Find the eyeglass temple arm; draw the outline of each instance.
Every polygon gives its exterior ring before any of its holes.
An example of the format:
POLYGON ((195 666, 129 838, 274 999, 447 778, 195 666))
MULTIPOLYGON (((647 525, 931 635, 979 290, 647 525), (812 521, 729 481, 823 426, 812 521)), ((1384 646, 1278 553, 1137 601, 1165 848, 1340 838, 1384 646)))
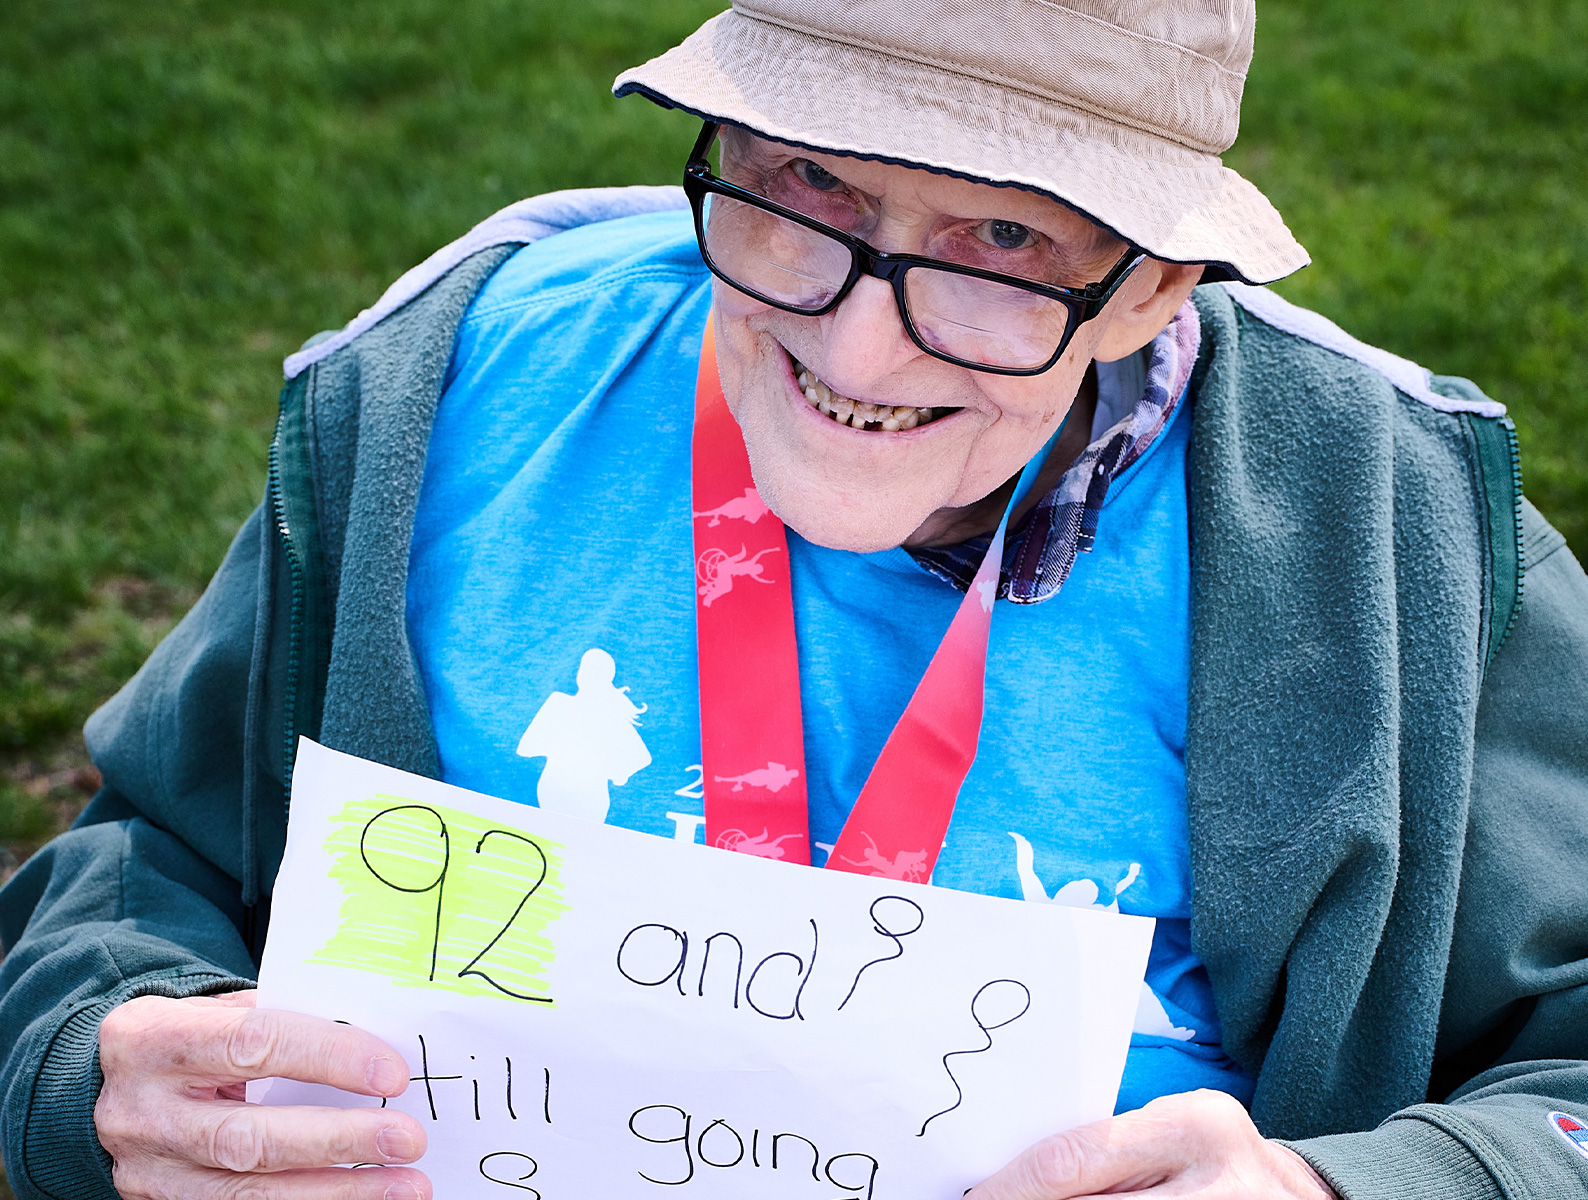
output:
POLYGON ((691 152, 686 168, 692 167, 698 164, 708 165, 708 154, 711 145, 722 125, 718 122, 708 120, 704 122, 702 130, 691 152))
POLYGON ((1113 295, 1149 255, 1139 247, 1127 242, 1127 247, 1119 260, 1102 281, 1087 286, 1084 290, 1088 295, 1087 299, 1099 309, 1106 305, 1113 295))

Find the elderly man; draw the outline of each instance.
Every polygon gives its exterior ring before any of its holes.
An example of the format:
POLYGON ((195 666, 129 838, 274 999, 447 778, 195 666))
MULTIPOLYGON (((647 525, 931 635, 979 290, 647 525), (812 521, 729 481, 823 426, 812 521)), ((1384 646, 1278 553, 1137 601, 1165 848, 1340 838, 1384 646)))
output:
POLYGON ((413 272, 352 326, 290 358, 268 494, 198 607, 86 732, 107 784, 74 830, 37 856, 4 893, 5 1156, 20 1195, 428 1197, 421 1126, 394 1110, 255 1109, 240 1102, 245 1080, 277 1074, 390 1097, 409 1076, 397 1053, 355 1028, 252 1007, 249 994, 281 849, 296 736, 520 801, 568 805, 635 829, 747 848, 724 821, 735 783, 710 769, 720 739, 762 734, 787 741, 773 834, 792 856, 846 869, 910 869, 942 886, 1153 915, 1159 922, 1115 1118, 1044 1141, 970 1193, 977 1200, 1053 1200, 1081 1196, 1553 1198, 1588 1193, 1588 979, 1580 857, 1588 832, 1588 579, 1520 492, 1510 423, 1477 389, 1369 347, 1259 288, 1307 261, 1270 205, 1216 157, 1233 140, 1255 16, 1242 0, 739 1, 683 44, 617 84, 705 118, 684 188, 555 195, 513 206, 413 272), (873 797, 906 794, 892 815, 947 832, 935 861, 903 863, 869 834, 873 797), (773 550, 696 559, 692 528, 773 516, 787 529, 773 550), (724 627, 714 598, 753 583, 777 592, 793 622, 724 627), (964 596, 994 611, 984 657, 942 653, 964 596), (922 772, 907 752, 928 725, 957 748, 922 772), (779 666, 734 694, 724 653, 779 666), (696 503, 701 479, 749 481, 727 506, 696 503))

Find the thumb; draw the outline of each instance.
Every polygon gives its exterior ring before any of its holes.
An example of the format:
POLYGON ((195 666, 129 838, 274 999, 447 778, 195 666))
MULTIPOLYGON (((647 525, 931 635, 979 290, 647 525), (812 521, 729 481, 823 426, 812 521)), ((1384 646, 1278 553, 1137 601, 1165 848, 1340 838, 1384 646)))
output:
POLYGON ((1130 1126, 1115 1117, 1044 1139, 1033 1146, 968 1193, 965 1200, 1056 1200, 1150 1187, 1162 1180, 1164 1172, 1156 1156, 1142 1140, 1131 1136, 1130 1126))

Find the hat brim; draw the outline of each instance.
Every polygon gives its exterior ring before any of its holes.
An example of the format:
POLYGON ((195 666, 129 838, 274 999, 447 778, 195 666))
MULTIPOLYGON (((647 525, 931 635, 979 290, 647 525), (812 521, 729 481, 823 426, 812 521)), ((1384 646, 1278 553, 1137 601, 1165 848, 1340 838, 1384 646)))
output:
POLYGON ((1216 274, 1255 284, 1271 283, 1307 265, 1310 258, 1265 196, 1216 156, 1022 91, 744 16, 731 10, 710 19, 681 45, 617 77, 613 91, 620 96, 633 92, 711 120, 747 127, 774 139, 841 154, 918 166, 977 181, 1025 188, 1053 196, 1163 261, 1208 264, 1216 274))

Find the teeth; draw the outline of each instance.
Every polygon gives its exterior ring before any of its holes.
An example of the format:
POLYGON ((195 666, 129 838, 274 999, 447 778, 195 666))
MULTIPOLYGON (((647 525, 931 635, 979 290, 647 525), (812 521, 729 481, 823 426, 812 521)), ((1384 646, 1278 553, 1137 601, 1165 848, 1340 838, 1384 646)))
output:
POLYGON ((858 401, 838 394, 801 364, 794 361, 794 372, 798 385, 808 403, 840 424, 859 430, 870 429, 892 432, 912 429, 930 422, 939 414, 937 409, 923 407, 878 405, 870 402, 858 401))

